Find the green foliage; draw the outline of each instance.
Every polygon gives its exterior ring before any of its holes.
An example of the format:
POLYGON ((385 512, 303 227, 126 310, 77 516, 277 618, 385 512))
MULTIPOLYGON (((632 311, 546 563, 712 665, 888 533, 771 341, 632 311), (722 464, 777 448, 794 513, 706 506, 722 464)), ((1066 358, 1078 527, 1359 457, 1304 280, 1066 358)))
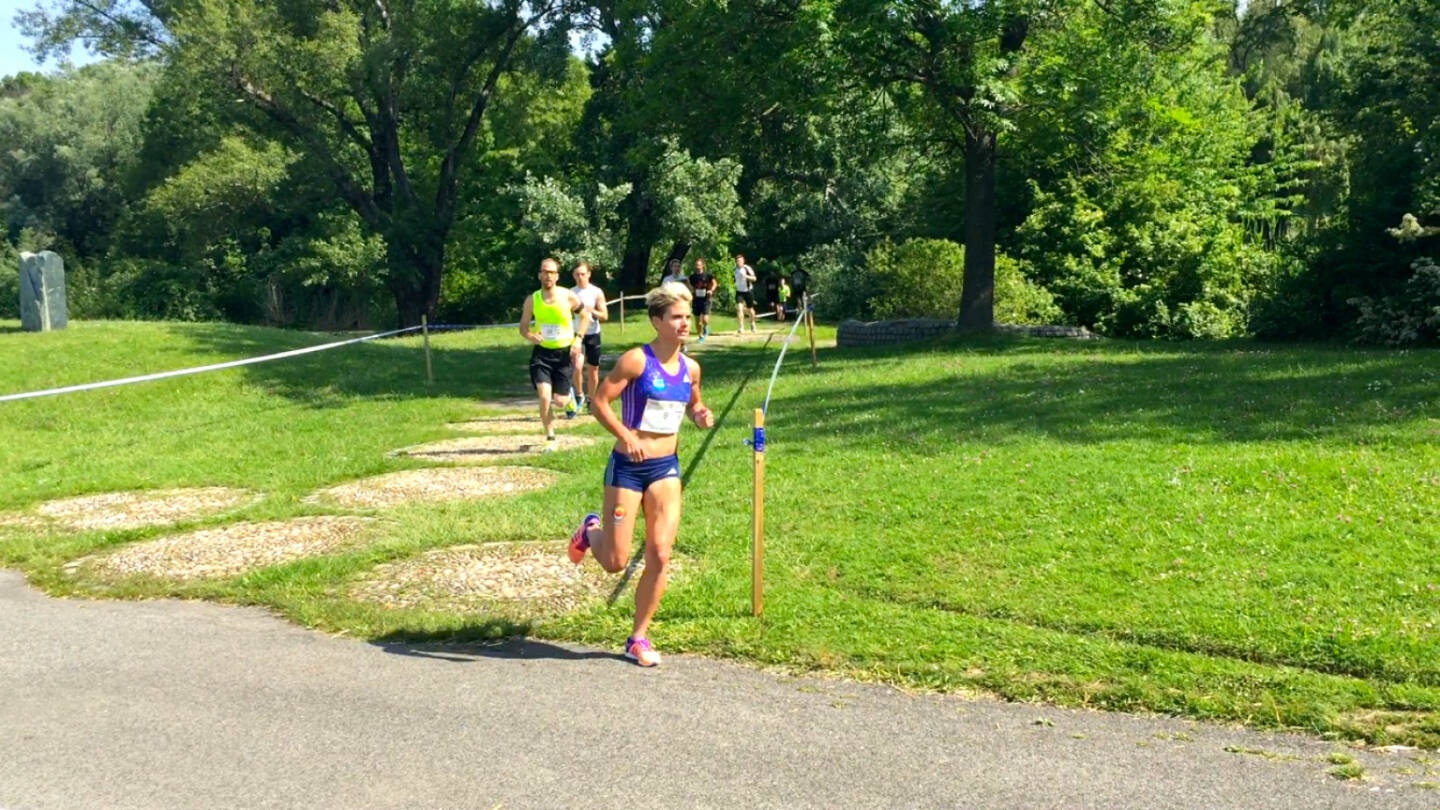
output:
POLYGON ((1399 296, 1388 296, 1378 300, 1366 297, 1351 299, 1350 303, 1360 311, 1355 326, 1362 342, 1393 346, 1440 345, 1440 266, 1429 257, 1416 260, 1412 267, 1414 274, 1406 283, 1399 296))
POLYGON ((871 313, 878 319, 910 317, 952 318, 956 315, 964 274, 964 247, 945 240, 923 239, 909 239, 897 246, 885 239, 866 253, 866 267, 873 280, 875 292, 868 302, 871 313))
POLYGON ((996 322, 1004 324, 1059 324, 1064 322, 1064 315, 1050 292, 1029 278, 1027 270, 1021 262, 1004 254, 997 254, 996 259, 994 287, 994 312, 996 322))
POLYGON ((686 242, 702 256, 723 256, 731 239, 745 234, 743 212, 739 204, 737 187, 742 169, 738 162, 727 158, 712 160, 693 155, 670 142, 650 182, 658 203, 662 239, 672 242, 686 242))
MULTIPOLYGON (((730 159, 711 160, 696 158, 671 143, 645 180, 645 187, 653 190, 659 239, 670 242, 684 242, 700 257, 723 257, 730 239, 744 233, 743 212, 739 206, 736 188, 740 173, 740 164, 730 159)), ((567 264, 583 259, 603 268, 617 268, 624 254, 627 237, 624 209, 634 189, 631 185, 608 186, 600 182, 586 189, 572 187, 556 177, 536 178, 527 174, 526 181, 510 189, 521 201, 524 225, 538 245, 567 264)), ((660 268, 650 275, 659 277, 660 268)))
POLYGON ((19 251, 6 239, 0 239, 0 318, 19 319, 19 251))
POLYGON ((572 188, 556 177, 537 178, 527 173, 524 182, 509 190, 519 198, 523 213, 522 223, 538 246, 567 268, 582 260, 598 268, 613 268, 619 265, 624 249, 624 223, 620 208, 632 190, 628 184, 615 187, 599 184, 588 190, 572 188))
POLYGON ((847 244, 840 242, 831 242, 814 246, 799 257, 798 264, 810 272, 810 285, 815 297, 815 306, 818 317, 836 321, 847 319, 865 319, 870 316, 869 301, 875 294, 872 275, 864 271, 863 255, 847 244))
MULTIPOLYGON (((866 254, 865 264, 869 277, 868 283, 874 291, 868 301, 869 313, 880 319, 911 317, 954 318, 959 305, 959 295, 964 281, 964 248, 947 240, 911 239, 897 245, 884 240, 866 254)), ((996 257, 994 310, 997 323, 1029 324, 1058 322, 1062 315, 1049 292, 1025 277, 1020 263, 1004 255, 996 257)))
POLYGON ((125 178, 132 169, 141 143, 141 124, 159 72, 154 65, 103 62, 77 69, 69 68, 58 75, 6 81, 6 92, 0 93, 0 213, 6 231, 0 235, 15 240, 23 228, 53 235, 54 241, 42 246, 56 251, 67 259, 97 256, 107 248, 109 232, 127 205, 125 178))

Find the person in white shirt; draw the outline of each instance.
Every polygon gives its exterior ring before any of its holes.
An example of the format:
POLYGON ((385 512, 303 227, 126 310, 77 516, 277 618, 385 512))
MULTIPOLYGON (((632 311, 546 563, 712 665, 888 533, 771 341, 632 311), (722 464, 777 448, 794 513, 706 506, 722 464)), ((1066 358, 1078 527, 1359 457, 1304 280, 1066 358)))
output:
POLYGON ((756 276, 754 269, 745 262, 744 254, 736 254, 735 259, 735 267, 734 274, 737 310, 737 319, 738 333, 743 335, 745 320, 744 316, 747 311, 750 317, 751 331, 757 332, 755 305, 754 306, 754 287, 756 276))
POLYGON ((672 258, 667 261, 666 268, 666 273, 662 279, 661 285, 673 283, 688 287, 687 283, 687 279, 682 272, 682 265, 680 259, 672 258))
POLYGON ((591 266, 582 260, 571 271, 576 285, 570 289, 590 314, 591 320, 588 331, 582 335, 581 343, 572 350, 572 364, 574 368, 575 388, 579 393, 579 402, 587 405, 599 384, 599 370, 601 354, 601 322, 608 320, 608 305, 604 292, 600 287, 590 284, 591 266))

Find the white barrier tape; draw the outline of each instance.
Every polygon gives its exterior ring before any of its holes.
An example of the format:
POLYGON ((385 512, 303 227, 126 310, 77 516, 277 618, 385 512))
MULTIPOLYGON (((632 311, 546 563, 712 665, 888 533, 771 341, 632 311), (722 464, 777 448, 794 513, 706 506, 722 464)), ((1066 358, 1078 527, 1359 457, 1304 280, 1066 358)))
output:
MULTIPOLYGON (((513 323, 497 324, 430 324, 427 330, 434 331, 465 330, 474 330, 492 328, 516 328, 520 325, 518 321, 513 323)), ((420 327, 410 327, 417 330, 420 327)))
POLYGON ((348 340, 313 346, 285 352, 202 366, 138 376, 23 393, 0 396, 0 402, 28 399, 104 388, 181 376, 236 367, 275 360, 316 352, 419 330, 419 325, 348 340))
POLYGON ((785 355, 798 327, 805 319, 806 312, 809 308, 809 302, 815 299, 809 298, 806 303, 796 314, 795 322, 786 338, 785 342, 782 347, 771 377, 762 409, 762 413, 768 415, 768 407, 775 382, 785 355))

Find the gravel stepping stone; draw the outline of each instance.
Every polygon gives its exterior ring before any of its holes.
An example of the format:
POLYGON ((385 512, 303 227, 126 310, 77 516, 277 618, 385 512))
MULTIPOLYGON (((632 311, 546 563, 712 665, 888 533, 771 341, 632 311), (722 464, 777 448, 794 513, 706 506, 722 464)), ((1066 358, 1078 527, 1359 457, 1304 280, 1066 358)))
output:
MULTIPOLYGON (((301 558, 321 555, 356 544, 365 528, 374 522, 372 518, 317 516, 283 521, 239 524, 191 532, 127 546, 116 552, 90 560, 95 567, 109 573, 123 575, 146 574, 164 578, 182 580, 227 577, 301 558)), ((77 568, 81 561, 70 565, 77 568)))
POLYGON ((565 554, 562 539, 548 542, 500 543, 460 546, 429 552, 411 559, 380 565, 350 589, 352 598, 382 605, 387 608, 407 608, 454 612, 482 611, 516 617, 533 617, 567 612, 608 593, 617 575, 607 574, 589 557, 582 565, 571 564, 565 554))
POLYGON ((353 508, 376 508, 416 502, 438 502, 517 494, 550 486, 559 477, 554 472, 530 467, 504 466, 466 468, 452 467, 406 470, 351 482, 321 490, 305 499, 311 502, 330 502, 353 508))
MULTIPOLYGON (((541 420, 537 417, 482 417, 477 419, 447 424, 448 428, 459 431, 483 433, 527 433, 538 434, 542 432, 541 420)), ((557 430, 565 430, 584 424, 589 424, 594 418, 582 412, 574 419, 555 418, 552 422, 552 427, 557 430)))
POLYGON ((258 500, 259 495, 248 490, 220 487, 176 489, 106 493, 54 500, 35 506, 38 515, 72 529, 85 531, 126 529, 171 524, 190 518, 214 515, 258 500))
MULTIPOLYGON (((547 443, 538 431, 527 435, 498 435, 467 437, 440 441, 394 451, 394 455, 433 461, 463 464, 484 464, 510 457, 537 454, 543 451, 547 443)), ((594 438, 559 435, 552 443, 556 450, 570 450, 595 444, 598 440, 594 438)))

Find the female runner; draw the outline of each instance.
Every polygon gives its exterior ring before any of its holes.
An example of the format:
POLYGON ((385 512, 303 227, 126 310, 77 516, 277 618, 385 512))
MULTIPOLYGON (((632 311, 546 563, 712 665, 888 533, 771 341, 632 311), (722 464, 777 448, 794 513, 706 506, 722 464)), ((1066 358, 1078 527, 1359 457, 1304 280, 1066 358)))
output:
POLYGON ((687 415, 698 428, 711 429, 715 418, 702 401, 700 365, 680 350, 690 335, 692 295, 684 285, 671 283, 652 290, 646 297, 647 309, 657 337, 648 344, 626 351, 596 391, 594 415, 616 438, 605 473, 604 512, 608 521, 591 512, 570 539, 569 558, 579 564, 588 548, 605 570, 613 573, 624 569, 629 557, 638 507, 644 510, 646 522, 645 565, 636 593, 633 631, 624 643, 624 655, 644 667, 658 666, 660 658, 647 637, 648 628, 665 589, 669 561, 681 515, 681 474, 677 451, 679 426, 687 415), (618 397, 622 404, 622 416, 617 419, 609 404, 618 397))

